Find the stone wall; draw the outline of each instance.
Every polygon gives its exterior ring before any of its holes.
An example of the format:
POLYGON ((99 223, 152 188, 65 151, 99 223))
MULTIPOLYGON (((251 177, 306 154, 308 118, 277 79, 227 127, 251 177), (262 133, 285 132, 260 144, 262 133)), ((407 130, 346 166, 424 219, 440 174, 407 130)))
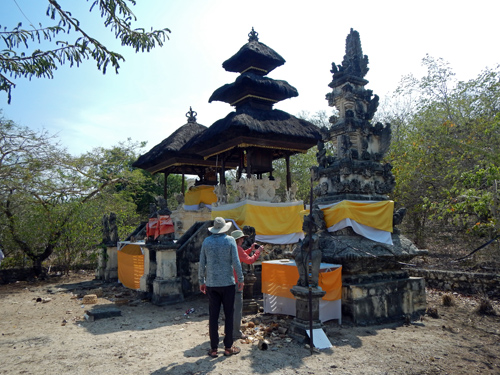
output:
POLYGON ((500 275, 491 273, 480 273, 438 270, 414 269, 407 269, 407 270, 411 276, 424 277, 428 287, 439 289, 445 291, 455 291, 470 294, 487 294, 489 297, 500 298, 500 275))
POLYGON ((206 207, 196 211, 187 211, 181 208, 172 212, 170 216, 174 224, 175 232, 175 239, 178 240, 197 222, 211 221, 211 211, 206 207))

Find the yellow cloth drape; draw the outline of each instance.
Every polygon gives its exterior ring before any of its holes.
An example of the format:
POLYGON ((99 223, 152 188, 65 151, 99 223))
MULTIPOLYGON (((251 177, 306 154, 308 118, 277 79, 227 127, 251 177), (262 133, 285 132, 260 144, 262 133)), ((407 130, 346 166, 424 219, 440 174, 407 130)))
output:
POLYGON ((344 200, 330 207, 322 209, 327 227, 330 227, 347 218, 351 219, 361 224, 377 229, 389 232, 392 232, 393 228, 393 221, 394 201, 385 201, 370 203, 351 201, 344 200))
POLYGON ((140 288, 140 280, 144 273, 144 256, 142 253, 139 245, 133 245, 129 244, 118 251, 118 278, 125 287, 136 290, 140 288))
POLYGON ((212 209, 212 218, 218 217, 222 217, 226 219, 233 219, 241 229, 244 225, 254 227, 257 235, 282 235, 296 233, 302 231, 302 217, 299 215, 303 208, 303 202, 298 202, 295 204, 261 204, 251 201, 247 201, 241 205, 235 204, 217 207, 212 209), (229 206, 231 209, 224 209, 229 206))
MULTIPOLYGON (((295 298, 290 291, 291 288, 296 285, 299 277, 298 270, 296 266, 276 264, 262 262, 262 293, 282 297, 294 299, 295 298)), ((319 285, 326 294, 322 299, 324 300, 331 301, 341 299, 342 288, 341 273, 342 268, 340 267, 328 272, 320 272, 318 283, 319 285)))
POLYGON ((184 205, 197 205, 201 203, 212 205, 211 204, 217 201, 217 197, 214 192, 214 186, 201 185, 199 186, 195 186, 190 188, 186 193, 184 199, 184 205))

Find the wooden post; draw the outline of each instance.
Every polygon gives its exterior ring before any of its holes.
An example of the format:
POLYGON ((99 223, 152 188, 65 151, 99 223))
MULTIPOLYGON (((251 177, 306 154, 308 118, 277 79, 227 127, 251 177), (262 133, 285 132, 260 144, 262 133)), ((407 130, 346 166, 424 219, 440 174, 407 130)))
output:
POLYGON ((291 189, 292 182, 291 181, 290 162, 290 156, 288 153, 285 158, 286 162, 286 187, 287 191, 291 189))
POLYGON ((185 195, 185 176, 183 172, 182 176, 181 187, 181 192, 184 197, 185 195))
POLYGON ((247 149, 247 165, 246 170, 247 174, 247 178, 250 178, 252 173, 252 162, 253 150, 251 149, 247 149))
POLYGON ((168 186, 168 179, 169 173, 164 172, 164 189, 163 196, 164 194, 164 199, 167 200, 168 186))
POLYGON ((222 155, 221 170, 221 185, 226 185, 225 174, 225 159, 224 155, 222 155))

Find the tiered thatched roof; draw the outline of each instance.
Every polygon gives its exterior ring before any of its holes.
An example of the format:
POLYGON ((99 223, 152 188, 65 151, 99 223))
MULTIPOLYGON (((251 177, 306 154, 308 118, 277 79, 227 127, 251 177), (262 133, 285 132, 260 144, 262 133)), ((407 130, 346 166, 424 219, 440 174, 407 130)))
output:
POLYGON ((246 168, 248 173, 272 173, 272 160, 289 156, 300 152, 304 153, 322 139, 321 129, 309 122, 295 117, 285 112, 271 108, 275 103, 298 95, 297 90, 285 81, 265 77, 271 70, 285 63, 284 59, 272 49, 258 41, 257 33, 252 29, 248 42, 233 56, 222 64, 227 71, 240 73, 234 83, 224 85, 213 93, 209 101, 222 101, 233 105, 237 109, 207 128, 191 121, 140 158, 134 165, 152 172, 199 174, 207 167, 222 167, 221 173, 227 168, 240 167, 239 172, 246 168), (264 164, 260 164, 259 158, 267 160, 264 164))
POLYGON ((209 158, 232 149, 243 148, 255 146, 265 148, 274 149, 275 158, 282 157, 284 153, 291 154, 301 152, 305 152, 310 148, 316 145, 321 138, 321 129, 307 121, 300 119, 280 110, 261 110, 253 108, 246 108, 228 114, 225 118, 217 121, 205 131, 187 143, 183 148, 189 152, 201 155, 205 158, 209 158))

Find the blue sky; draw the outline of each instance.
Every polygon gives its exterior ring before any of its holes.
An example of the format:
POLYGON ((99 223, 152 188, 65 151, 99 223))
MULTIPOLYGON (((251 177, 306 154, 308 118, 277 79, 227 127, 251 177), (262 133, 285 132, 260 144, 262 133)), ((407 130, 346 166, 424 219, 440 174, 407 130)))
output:
MULTIPOLYGON (((7 105, 7 95, 0 92, 0 106, 3 116, 32 129, 45 129, 58 136, 61 144, 74 154, 90 151, 95 147, 109 147, 129 138, 148 142, 147 151, 186 122, 185 115, 191 105, 198 114, 198 123, 209 126, 233 110, 228 104, 218 102, 208 103, 209 96, 219 87, 236 79, 237 74, 224 71, 221 64, 246 44, 252 26, 259 34, 259 40, 279 53, 288 62, 270 73, 270 77, 287 81, 298 90, 300 96, 278 103, 275 107, 295 115, 302 111, 330 110, 325 99, 331 77, 331 62, 341 63, 345 50, 345 39, 351 27, 360 32, 363 51, 369 57, 368 88, 382 98, 395 89, 402 76, 412 72, 417 78, 425 74, 420 62, 427 54, 448 61, 460 80, 474 79, 485 67, 493 67, 500 63, 500 51, 497 47, 500 2, 496 0, 470 2, 441 0, 412 2, 408 1, 366 1, 344 2, 329 0, 293 1, 287 0, 137 0, 137 5, 132 8, 138 19, 136 27, 169 28, 172 32, 163 47, 148 53, 136 53, 115 41, 112 33, 103 27, 98 11, 88 12, 92 1, 76 0, 59 0, 60 5, 80 21, 83 29, 126 58, 117 75, 111 70, 104 76, 90 59, 78 68, 61 67, 55 73, 54 79, 18 79, 12 93, 12 103, 7 105)), ((0 26, 10 29, 20 22, 27 27, 30 22, 47 26, 52 22, 45 14, 47 3, 41 0, 0 0, 0 26)), ((61 35, 59 39, 73 41, 75 36, 61 35)))

